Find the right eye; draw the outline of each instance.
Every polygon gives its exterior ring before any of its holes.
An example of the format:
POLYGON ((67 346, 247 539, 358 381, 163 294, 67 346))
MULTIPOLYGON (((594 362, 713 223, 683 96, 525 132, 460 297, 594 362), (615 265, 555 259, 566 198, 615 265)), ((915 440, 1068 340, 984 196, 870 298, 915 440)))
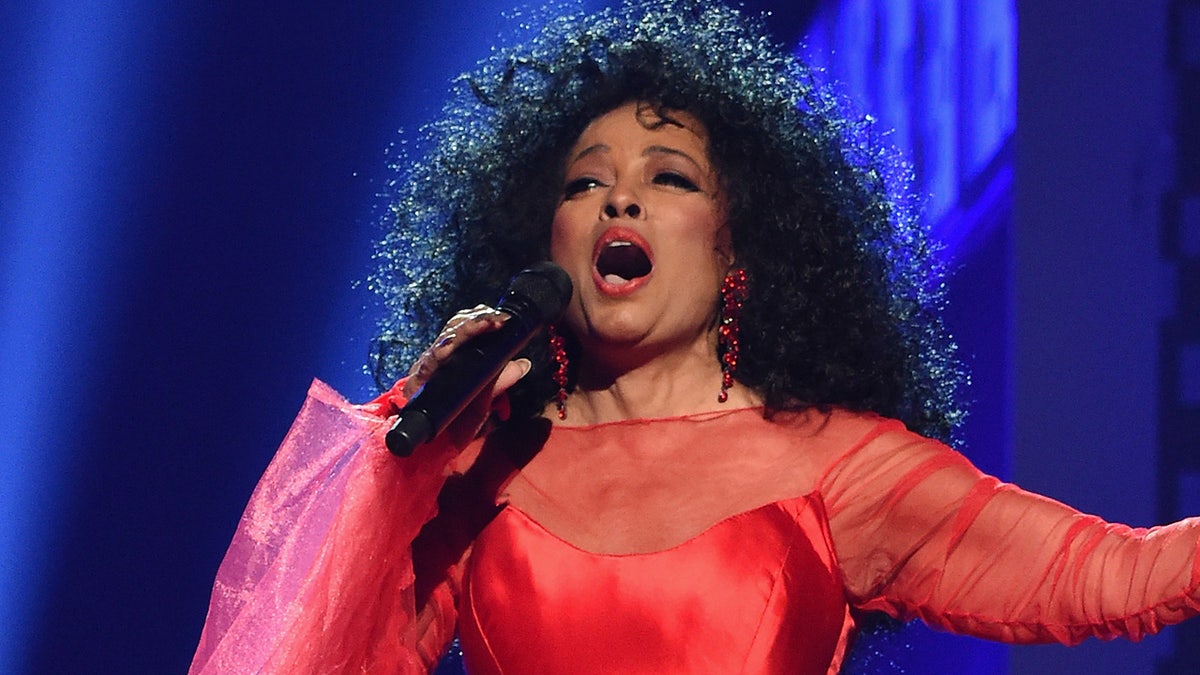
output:
POLYGON ((568 199, 589 191, 603 184, 597 179, 592 177, 580 177, 567 182, 564 188, 563 193, 564 198, 568 199))
POLYGON ((654 176, 653 183, 673 187, 686 192, 696 192, 700 189, 692 180, 680 173, 671 171, 663 171, 654 176))

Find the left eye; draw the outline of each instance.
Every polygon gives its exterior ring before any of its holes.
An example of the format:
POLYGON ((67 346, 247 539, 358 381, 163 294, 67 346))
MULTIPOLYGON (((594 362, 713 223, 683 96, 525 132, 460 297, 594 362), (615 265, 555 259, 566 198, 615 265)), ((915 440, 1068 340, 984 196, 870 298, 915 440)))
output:
POLYGON ((653 181, 655 184, 668 186, 691 192, 699 191, 699 187, 694 182, 682 175, 674 172, 661 172, 654 176, 653 181))
POLYGON ((563 190, 564 198, 568 200, 572 198, 587 192, 601 185, 600 181, 594 178, 586 176, 569 181, 563 190))

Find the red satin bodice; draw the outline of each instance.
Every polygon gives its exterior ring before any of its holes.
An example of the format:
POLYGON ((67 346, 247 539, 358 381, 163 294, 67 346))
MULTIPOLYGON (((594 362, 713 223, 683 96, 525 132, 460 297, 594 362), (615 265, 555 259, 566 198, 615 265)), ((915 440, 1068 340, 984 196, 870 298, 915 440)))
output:
POLYGON ((584 551, 555 536, 517 508, 505 507, 477 540, 467 570, 458 628, 471 675, 510 673, 753 673, 824 674, 838 656, 849 617, 820 499, 810 495, 770 504, 727 518, 689 540, 663 551, 633 554, 598 554, 584 551))

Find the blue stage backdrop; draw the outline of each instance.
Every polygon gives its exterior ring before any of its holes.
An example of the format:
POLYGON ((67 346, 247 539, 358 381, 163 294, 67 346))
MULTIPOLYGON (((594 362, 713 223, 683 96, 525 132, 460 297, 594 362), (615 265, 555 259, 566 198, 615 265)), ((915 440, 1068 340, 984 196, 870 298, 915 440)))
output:
MULTIPOLYGON (((350 4, 44 0, 0 5, 0 384, 5 403, 0 432, 0 673, 183 673, 199 636, 213 576, 247 498, 314 376, 330 382, 354 400, 374 393, 362 369, 377 309, 363 286, 383 210, 389 145, 437 114, 451 78, 482 57, 504 28, 514 0, 463 0, 453 4, 368 1, 350 4)), ((744 3, 750 12, 764 12, 777 39, 826 67, 861 112, 876 117, 885 138, 910 156, 930 220, 952 266, 950 321, 975 378, 965 452, 984 469, 1105 516, 1140 526, 1180 515, 1197 499, 1156 514, 1156 487, 1200 484, 1155 476, 1158 320, 1174 307, 1157 244, 1158 210, 1174 148, 1167 119, 1167 17, 1198 17, 1190 2, 1093 3, 1085 13, 1024 0, 780 0, 744 3)), ((1170 635, 1143 643, 1015 650, 912 628, 889 658, 912 673, 1145 673, 1174 647, 1170 635)))

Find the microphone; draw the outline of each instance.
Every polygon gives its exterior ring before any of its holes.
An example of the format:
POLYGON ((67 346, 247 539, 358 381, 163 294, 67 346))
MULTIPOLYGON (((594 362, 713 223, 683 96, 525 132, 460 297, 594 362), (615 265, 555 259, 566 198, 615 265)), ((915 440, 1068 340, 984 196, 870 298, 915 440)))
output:
POLYGON ((399 417, 386 435, 386 445, 393 454, 403 457, 410 456, 416 447, 440 434, 501 371, 541 328, 557 319, 570 300, 573 290, 571 280, 565 271, 552 261, 537 263, 513 276, 508 289, 498 302, 497 309, 511 316, 498 330, 479 335, 460 346, 439 366, 432 376, 413 396, 399 413, 399 417))

